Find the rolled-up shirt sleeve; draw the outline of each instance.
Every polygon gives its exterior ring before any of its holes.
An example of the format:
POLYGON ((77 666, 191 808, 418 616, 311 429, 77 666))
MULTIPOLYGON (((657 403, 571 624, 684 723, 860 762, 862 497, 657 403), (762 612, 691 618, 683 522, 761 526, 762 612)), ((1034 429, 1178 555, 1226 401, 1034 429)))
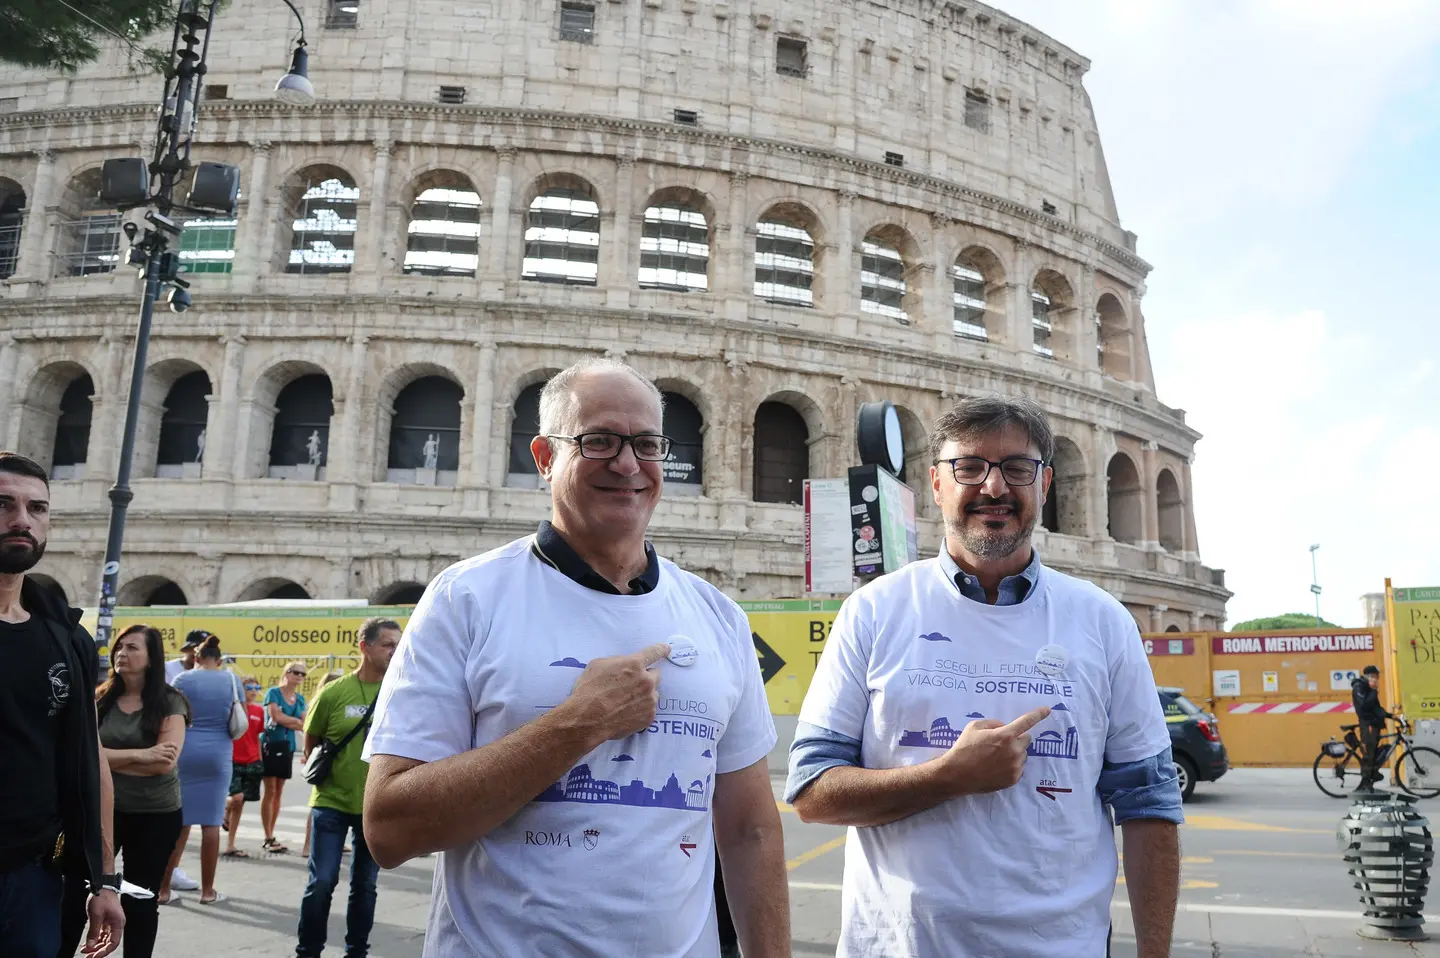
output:
MULTIPOLYGON (((1097 786, 1103 802, 1112 808, 1116 824, 1138 819, 1156 819, 1184 824, 1182 795, 1170 748, 1166 746, 1158 755, 1134 761, 1121 763, 1105 762, 1097 786)), ((791 776, 794 776, 794 753, 792 747, 791 776)))
POLYGON ((841 766, 860 766, 862 750, 859 741, 824 727, 800 721, 797 725, 797 733, 789 751, 788 773, 784 796, 785 801, 789 803, 822 774, 831 768, 841 766))

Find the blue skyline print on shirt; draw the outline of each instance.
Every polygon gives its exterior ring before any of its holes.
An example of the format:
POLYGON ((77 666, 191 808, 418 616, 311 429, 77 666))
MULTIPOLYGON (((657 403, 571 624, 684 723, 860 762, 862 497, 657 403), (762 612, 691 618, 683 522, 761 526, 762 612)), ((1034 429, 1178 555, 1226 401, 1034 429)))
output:
POLYGON ((587 667, 587 664, 580 661, 573 657, 566 657, 550 663, 550 667, 566 667, 583 669, 587 667))
MULTIPOLYGON (((1035 735, 1027 749, 1028 756, 1078 760, 1078 732, 1074 726, 1067 726, 1064 733, 1053 730, 1047 730, 1035 735)), ((962 730, 953 727, 945 715, 934 720, 928 729, 916 730, 903 730, 897 744, 901 747, 921 747, 947 750, 958 740, 962 730)), ((966 720, 984 719, 984 715, 977 711, 965 715, 966 720)), ((1057 703, 1052 710, 1067 712, 1072 712, 1064 703, 1057 703)))
POLYGON ((636 807, 654 807, 693 811, 707 811, 706 800, 712 775, 707 775, 704 781, 695 779, 688 788, 681 788, 677 774, 672 771, 664 786, 653 790, 638 778, 625 785, 594 778, 589 765, 582 763, 572 768, 562 780, 551 785, 535 798, 534 802, 564 802, 594 804, 615 804, 636 807))
POLYGON ((1068 726, 1063 736, 1055 730, 1047 730, 1036 735, 1027 748, 1027 756, 1055 758, 1074 760, 1078 760, 1078 738, 1077 729, 1073 726, 1068 726))
POLYGON ((926 641, 935 642, 952 642, 951 638, 938 631, 922 634, 921 633, 920 638, 926 641))

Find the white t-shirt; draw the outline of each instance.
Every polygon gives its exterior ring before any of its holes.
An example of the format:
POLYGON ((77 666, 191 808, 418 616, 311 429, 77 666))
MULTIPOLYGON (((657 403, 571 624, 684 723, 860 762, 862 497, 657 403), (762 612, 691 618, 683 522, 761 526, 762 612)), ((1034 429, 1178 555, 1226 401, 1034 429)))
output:
POLYGON ((165 663, 165 679, 166 683, 173 686, 175 678, 187 671, 182 659, 175 659, 165 663))
POLYGON ((1103 761, 1130 762, 1156 755, 1169 745, 1169 736, 1137 627, 1121 605, 1094 585, 1043 567, 1030 595, 1018 605, 994 606, 963 598, 937 559, 915 562, 866 586, 844 601, 801 710, 800 719, 861 741, 864 768, 887 768, 920 764, 940 756, 971 720, 982 717, 1008 722, 1039 706, 1053 707, 1053 714, 1033 729, 1030 751, 1019 784, 1000 792, 960 797, 886 826, 848 829, 843 885, 840 958, 1049 958, 1104 955, 1117 863, 1113 826, 1096 788, 1103 761))
POLYGON ((716 775, 741 770, 766 757, 776 740, 746 614, 720 591, 662 558, 658 588, 644 595, 612 595, 585 588, 533 556, 528 537, 449 568, 433 581, 413 613, 384 682, 364 755, 387 754, 432 762, 496 741, 557 705, 568 695, 586 663, 594 658, 633 653, 651 644, 686 636, 699 653, 689 668, 662 659, 658 718, 647 731, 605 744, 584 757, 556 783, 478 842, 440 854, 423 954, 429 956, 663 958, 716 958, 719 944, 713 903, 714 855, 711 808, 716 775))

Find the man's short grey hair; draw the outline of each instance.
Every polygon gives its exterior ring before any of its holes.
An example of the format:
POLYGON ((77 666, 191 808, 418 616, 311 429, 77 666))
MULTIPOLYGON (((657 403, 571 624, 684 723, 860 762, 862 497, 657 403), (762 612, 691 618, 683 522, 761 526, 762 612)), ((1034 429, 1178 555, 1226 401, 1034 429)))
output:
POLYGON ((938 461, 946 444, 952 441, 968 440, 994 434, 1012 426, 1023 430, 1038 450, 1041 459, 1048 465, 1054 458, 1054 436, 1047 415, 1037 403, 1025 398, 992 395, 959 399, 952 408, 937 419, 931 433, 931 460, 938 461))
POLYGON ((618 360, 607 357, 589 357, 575 363, 553 376, 542 389, 539 402, 539 432, 541 436, 568 435, 579 429, 574 387, 577 378, 592 373, 618 373, 631 376, 651 393, 663 412, 664 402, 662 394, 653 382, 632 367, 618 360))

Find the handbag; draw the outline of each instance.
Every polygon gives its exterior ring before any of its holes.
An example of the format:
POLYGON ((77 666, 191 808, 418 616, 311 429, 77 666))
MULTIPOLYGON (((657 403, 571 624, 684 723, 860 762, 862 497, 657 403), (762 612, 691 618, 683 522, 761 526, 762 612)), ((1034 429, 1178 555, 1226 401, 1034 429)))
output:
POLYGON ((306 759, 302 768, 302 778, 313 786, 321 786, 330 776, 335 758, 356 736, 368 729, 376 703, 372 702, 368 708, 364 720, 358 724, 337 743, 326 739, 313 749, 306 759))
POLYGON ((228 718, 228 730, 231 740, 237 740, 241 738, 249 731, 249 716, 240 695, 238 678, 232 672, 232 688, 233 696, 228 718))

